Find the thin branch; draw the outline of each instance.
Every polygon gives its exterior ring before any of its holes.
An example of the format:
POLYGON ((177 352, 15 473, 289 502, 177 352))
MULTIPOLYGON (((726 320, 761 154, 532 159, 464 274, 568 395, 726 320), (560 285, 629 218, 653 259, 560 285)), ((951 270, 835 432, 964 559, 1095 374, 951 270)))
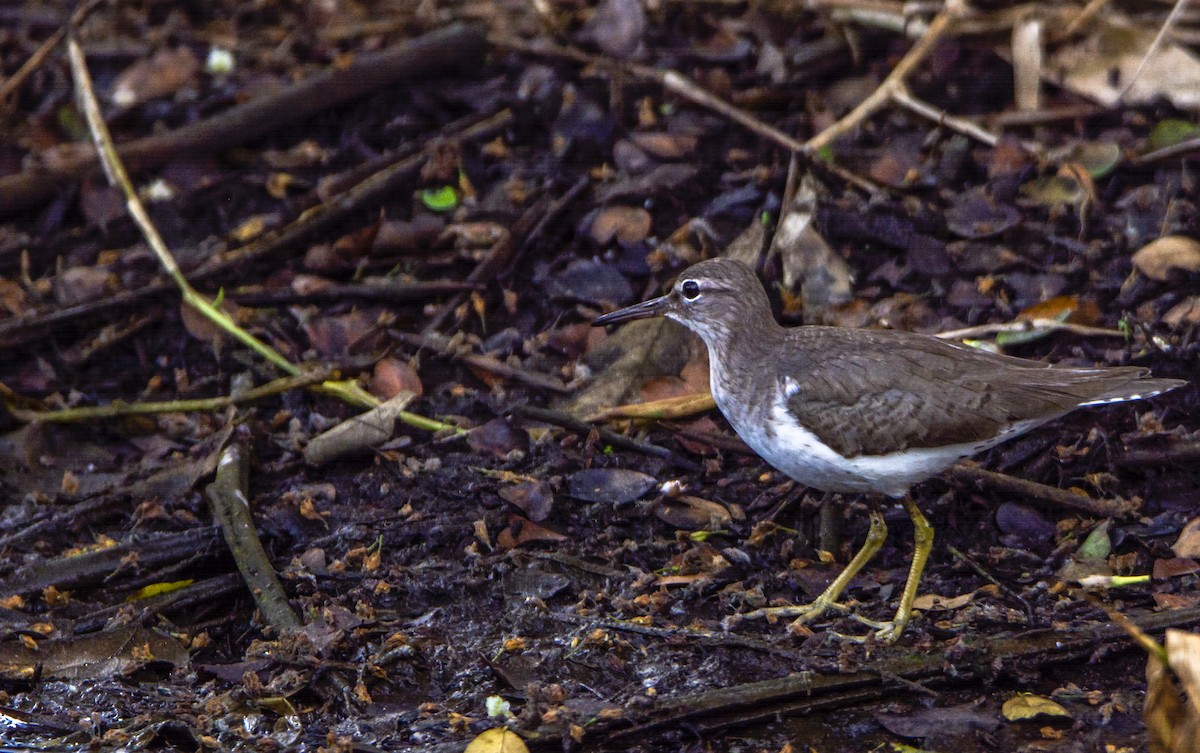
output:
POLYGON ((1138 66, 1125 83, 1118 96, 1118 101, 1122 101, 1140 77, 1150 60, 1158 51, 1170 30, 1177 22, 1183 11, 1188 4, 1188 0, 1176 0, 1175 5, 1159 29, 1154 39, 1139 62, 1138 66))
POLYGON ((208 412, 220 410, 229 406, 255 401, 273 395, 319 383, 329 378, 333 372, 328 369, 320 369, 295 376, 280 378, 238 394, 199 399, 130 403, 116 401, 106 405, 68 408, 54 411, 38 411, 19 408, 11 404, 5 406, 13 417, 25 422, 68 423, 127 416, 185 412, 208 412))
POLYGON ((943 10, 936 15, 925 32, 894 68, 880 86, 848 114, 806 142, 804 146, 804 153, 815 152, 831 144, 834 140, 856 128, 889 102, 918 64, 933 51, 936 44, 967 11, 958 0, 949 0, 943 10))
POLYGON ((12 76, 0 83, 0 105, 16 91, 33 72, 38 69, 65 37, 69 28, 76 28, 105 0, 89 0, 74 11, 69 20, 42 43, 38 48, 12 76))
POLYGON ((249 465, 242 449, 235 445, 223 450, 214 481, 205 488, 211 502, 214 516, 218 522, 231 553, 264 619, 280 636, 303 628, 303 623, 291 606, 258 536, 251 516, 247 494, 249 465))
MULTIPOLYGON (((271 347, 242 328, 224 311, 195 290, 180 269, 174 257, 149 217, 117 153, 109 131, 100 111, 82 48, 73 34, 68 38, 68 52, 80 107, 83 111, 96 149, 109 182, 119 187, 125 197, 126 207, 161 264, 177 285, 185 302, 225 331, 288 375, 301 376, 303 372, 271 347)), ((351 380, 324 381, 316 389, 351 404, 371 408, 378 406, 380 401, 351 380)), ((462 429, 414 414, 403 413, 399 418, 413 427, 433 431, 447 430, 460 434, 462 429)))

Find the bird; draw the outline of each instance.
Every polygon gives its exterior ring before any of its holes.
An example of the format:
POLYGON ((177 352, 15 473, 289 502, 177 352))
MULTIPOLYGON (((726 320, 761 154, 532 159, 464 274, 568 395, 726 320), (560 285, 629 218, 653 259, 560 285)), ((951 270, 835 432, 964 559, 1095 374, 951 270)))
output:
MULTIPOLYGON (((909 494, 911 487, 970 457, 1082 407, 1150 398, 1186 384, 1184 380, 1154 377, 1143 367, 1078 367, 1052 364, 999 354, 922 333, 809 325, 786 328, 774 319, 766 291, 752 269, 739 261, 719 257, 698 262, 680 273, 667 294, 597 317, 592 323, 599 327, 661 315, 680 323, 703 339, 709 354, 710 389, 716 405, 740 438, 771 466, 802 485, 828 493, 872 495, 900 499, 914 525, 914 552, 896 613, 888 622, 850 615, 873 629, 858 639, 892 643, 900 637, 908 623, 921 576, 933 544, 934 530, 909 494)), ((882 546, 888 531, 878 504, 872 502, 866 541, 840 574, 810 604, 766 607, 739 617, 793 618, 793 630, 832 610, 849 612, 839 601, 846 587, 882 546)))

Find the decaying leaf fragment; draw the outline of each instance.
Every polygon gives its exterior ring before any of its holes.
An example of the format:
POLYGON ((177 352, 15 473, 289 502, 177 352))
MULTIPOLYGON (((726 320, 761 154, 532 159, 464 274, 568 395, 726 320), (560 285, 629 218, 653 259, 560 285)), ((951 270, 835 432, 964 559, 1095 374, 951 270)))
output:
POLYGON ((1166 664, 1153 651, 1149 656, 1146 669, 1147 689, 1143 716, 1149 739, 1150 753, 1200 753, 1200 635, 1170 628, 1166 633, 1165 643, 1167 658, 1166 664), (1184 697, 1178 691, 1173 679, 1177 679, 1184 697))

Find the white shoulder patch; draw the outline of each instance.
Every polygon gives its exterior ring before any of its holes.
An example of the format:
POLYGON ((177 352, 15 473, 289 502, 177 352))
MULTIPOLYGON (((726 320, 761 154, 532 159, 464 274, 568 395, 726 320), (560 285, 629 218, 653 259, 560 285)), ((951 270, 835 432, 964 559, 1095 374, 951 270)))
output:
POLYGON ((785 402, 800 392, 800 385, 795 379, 789 376, 785 376, 783 382, 783 389, 785 402))

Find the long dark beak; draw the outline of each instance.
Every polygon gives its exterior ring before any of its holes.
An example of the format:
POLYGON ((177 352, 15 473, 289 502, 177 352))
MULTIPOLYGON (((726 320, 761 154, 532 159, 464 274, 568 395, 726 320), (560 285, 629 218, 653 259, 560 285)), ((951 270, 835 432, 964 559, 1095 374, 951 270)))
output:
POLYGON ((605 326, 618 323, 657 316, 662 314, 669 308, 669 296, 665 295, 600 316, 593 320, 592 326, 605 326))

